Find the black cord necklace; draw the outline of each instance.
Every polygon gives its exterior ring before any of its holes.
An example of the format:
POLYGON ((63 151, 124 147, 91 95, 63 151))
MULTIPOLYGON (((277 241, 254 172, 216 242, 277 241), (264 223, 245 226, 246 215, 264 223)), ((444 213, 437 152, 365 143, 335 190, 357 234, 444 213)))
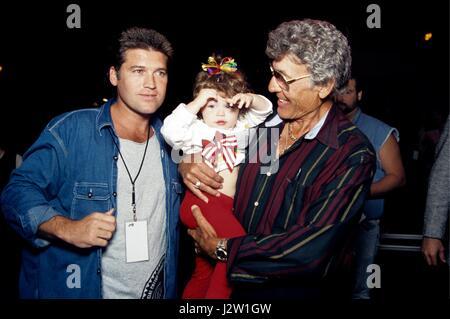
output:
POLYGON ((132 185, 132 204, 131 202, 133 213, 133 219, 135 222, 137 221, 136 212, 135 187, 135 183, 140 174, 145 158, 149 141, 150 127, 150 123, 148 126, 147 137, 147 139, 143 156, 138 172, 134 179, 133 179, 122 154, 118 145, 115 140, 111 131, 111 128, 109 128, 109 132, 111 136, 113 141, 117 148, 120 156, 127 172, 131 183, 132 185))

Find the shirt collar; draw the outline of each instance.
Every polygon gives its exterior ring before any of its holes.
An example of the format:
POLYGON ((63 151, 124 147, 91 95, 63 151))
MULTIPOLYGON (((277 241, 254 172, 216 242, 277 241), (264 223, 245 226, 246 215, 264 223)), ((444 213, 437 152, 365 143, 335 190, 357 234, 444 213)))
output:
POLYGON ((360 108, 358 107, 356 112, 352 120, 352 123, 356 124, 358 121, 360 117, 362 112, 360 108))
POLYGON ((97 116, 96 123, 96 127, 99 134, 102 135, 102 134, 101 130, 106 127, 114 127, 113 124, 111 114, 111 106, 115 103, 115 99, 110 99, 104 104, 100 107, 100 110, 97 116))
POLYGON ((320 142, 326 145, 335 149, 339 149, 338 132, 338 128, 340 121, 337 111, 337 106, 333 104, 327 114, 325 114, 322 118, 310 132, 315 131, 316 127, 318 127, 313 138, 317 138, 320 142))
POLYGON ((314 139, 317 135, 323 126, 330 110, 328 110, 320 119, 316 124, 310 131, 306 133, 304 138, 310 140, 314 139))
MULTIPOLYGON (((316 138, 322 143, 331 147, 335 149, 339 148, 338 135, 338 129, 339 119, 334 119, 337 117, 336 106, 332 104, 332 107, 322 117, 316 125, 305 135, 305 139, 311 140, 316 138)), ((266 123, 266 127, 281 127, 284 123, 280 117, 277 114, 272 120, 266 123)))
MULTIPOLYGON (((116 101, 116 99, 110 99, 104 104, 100 108, 100 110, 97 116, 96 123, 96 127, 99 134, 102 135, 102 129, 106 127, 106 128, 111 127, 115 134, 115 131, 112 119, 111 112, 111 107, 116 101)), ((160 132, 159 131, 162 125, 162 121, 158 118, 158 113, 156 113, 151 116, 150 123, 156 131, 160 132)))
POLYGON ((273 118, 268 121, 265 122, 265 126, 268 127, 274 127, 279 126, 279 125, 282 121, 282 120, 277 113, 273 118))
MULTIPOLYGON (((98 133, 102 136, 102 129, 105 128, 111 127, 115 133, 114 125, 112 120, 111 113, 111 107, 116 101, 116 99, 111 99, 100 107, 100 110, 97 116, 97 121, 96 125, 98 133)), ((151 116, 150 120, 150 124, 155 130, 159 136, 159 131, 162 125, 162 121, 160 120, 157 112, 151 116)))

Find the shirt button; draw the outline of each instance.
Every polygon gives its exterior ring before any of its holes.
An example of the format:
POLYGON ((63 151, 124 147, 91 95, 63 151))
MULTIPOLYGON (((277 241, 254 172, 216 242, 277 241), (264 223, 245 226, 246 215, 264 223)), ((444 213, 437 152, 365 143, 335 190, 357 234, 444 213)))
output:
POLYGON ((259 204, 259 202, 257 200, 255 203, 254 201, 254 205, 256 208, 259 204))
POLYGON ((88 195, 89 199, 90 198, 93 196, 92 192, 89 192, 88 195))
POLYGON ((115 192, 113 192, 113 196, 116 197, 117 195, 117 193, 115 192))
POLYGON ((118 156, 116 155, 112 158, 116 161, 118 160, 118 156))
POLYGON ((99 267, 97 270, 97 274, 100 274, 101 273, 101 269, 99 267))

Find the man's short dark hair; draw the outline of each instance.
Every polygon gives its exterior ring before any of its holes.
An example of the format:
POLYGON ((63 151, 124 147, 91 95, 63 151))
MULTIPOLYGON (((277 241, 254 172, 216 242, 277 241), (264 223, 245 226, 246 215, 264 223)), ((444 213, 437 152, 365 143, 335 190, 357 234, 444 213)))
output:
POLYGON ((152 50, 160 52, 166 55, 170 60, 173 55, 173 49, 171 44, 165 36, 156 31, 152 29, 134 27, 126 30, 122 32, 118 40, 118 47, 114 63, 115 70, 119 70, 121 65, 125 62, 125 54, 127 50, 134 49, 141 49, 152 50))
POLYGON ((364 81, 361 76, 353 74, 352 75, 351 80, 352 78, 355 82, 355 87, 356 93, 363 91, 364 87, 364 81))

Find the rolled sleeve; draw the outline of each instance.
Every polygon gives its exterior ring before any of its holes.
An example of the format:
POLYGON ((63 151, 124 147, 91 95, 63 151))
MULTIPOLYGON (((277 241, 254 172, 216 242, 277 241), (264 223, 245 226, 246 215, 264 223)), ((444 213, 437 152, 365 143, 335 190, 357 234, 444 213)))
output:
POLYGON ((48 240, 38 237, 39 226, 43 223, 49 220, 55 216, 60 215, 56 210, 49 206, 38 206, 32 208, 23 216, 20 219, 22 226, 25 232, 29 234, 33 245, 36 247, 44 247, 50 244, 48 240))
POLYGON ((64 151, 52 134, 47 129, 24 156, 24 161, 21 167, 13 171, 9 182, 5 187, 2 194, 1 203, 5 219, 18 234, 34 246, 41 247, 48 245, 48 241, 38 238, 38 230, 40 225, 56 215, 60 215, 51 204, 51 199, 55 197, 63 184, 64 178, 64 151))

